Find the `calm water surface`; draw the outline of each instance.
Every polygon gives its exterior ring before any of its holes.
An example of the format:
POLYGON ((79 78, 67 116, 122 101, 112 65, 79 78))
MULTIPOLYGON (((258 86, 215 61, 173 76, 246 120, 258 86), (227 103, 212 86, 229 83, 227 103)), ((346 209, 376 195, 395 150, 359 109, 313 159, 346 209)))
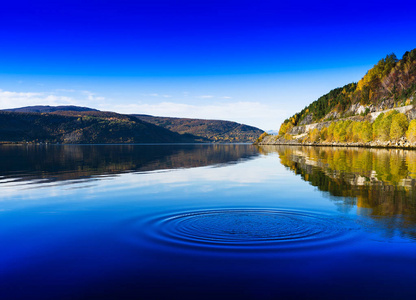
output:
POLYGON ((273 146, 261 148, 249 145, 75 145, 49 146, 0 146, 0 299, 227 299, 231 298, 254 299, 416 299, 416 151, 273 146))

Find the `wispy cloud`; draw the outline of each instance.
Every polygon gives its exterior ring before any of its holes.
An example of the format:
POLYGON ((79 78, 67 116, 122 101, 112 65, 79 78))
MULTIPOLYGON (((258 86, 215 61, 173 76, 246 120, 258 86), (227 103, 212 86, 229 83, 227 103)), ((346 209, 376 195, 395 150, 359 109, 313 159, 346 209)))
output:
POLYGON ((42 105, 77 105, 76 100, 69 97, 63 96, 59 96, 51 94, 43 93, 22 92, 18 92, 6 91, 0 90, 0 107, 1 109, 21 107, 25 106, 42 105))
POLYGON ((166 98, 170 98, 173 96, 166 94, 151 93, 149 94, 142 94, 142 96, 147 97, 157 97, 166 98))
POLYGON ((88 100, 93 101, 100 101, 106 99, 103 97, 96 96, 96 94, 90 91, 84 90, 80 92, 82 92, 82 94, 86 95, 88 100))
POLYGON ((200 95, 202 96, 198 96, 198 98, 205 99, 215 98, 214 97, 213 95, 200 95))
POLYGON ((23 92, 5 91, 0 89, 0 109, 14 108, 27 106, 42 105, 49 105, 53 106, 64 105, 69 105, 90 106, 94 108, 100 106, 105 99, 104 97, 96 96, 96 94, 92 92, 83 90, 83 91, 61 89, 55 90, 52 92, 23 92), (62 95, 66 93, 71 93, 72 96, 62 95))
POLYGON ((55 89, 56 92, 63 92, 72 93, 77 92, 77 90, 71 89, 55 89))

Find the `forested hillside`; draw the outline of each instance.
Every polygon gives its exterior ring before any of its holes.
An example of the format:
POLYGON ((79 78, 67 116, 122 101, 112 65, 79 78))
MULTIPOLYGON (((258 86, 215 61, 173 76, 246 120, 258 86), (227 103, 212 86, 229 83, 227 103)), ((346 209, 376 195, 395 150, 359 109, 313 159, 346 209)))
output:
POLYGON ((369 112, 412 104, 415 98, 416 90, 416 49, 406 52, 400 60, 393 54, 388 55, 382 59, 371 69, 367 73, 358 83, 351 83, 339 88, 334 89, 313 102, 298 113, 289 118, 282 124, 281 133, 285 133, 289 127, 345 117, 357 114, 357 107, 362 107, 358 112, 364 115, 369 112))
POLYGON ((82 112, 74 111, 59 111, 52 113, 30 113, 8 112, 2 111, 0 114, 0 142, 16 142, 71 143, 150 143, 181 142, 196 142, 195 136, 187 135, 182 135, 140 120, 134 117, 112 113, 93 111, 82 112))
POLYGON ((181 134, 191 134, 200 137, 204 140, 215 142, 254 142, 259 135, 264 131, 258 128, 234 122, 218 120, 191 119, 183 118, 158 117, 146 115, 133 115, 142 120, 157 125, 181 134))
POLYGON ((209 120, 156 117, 145 115, 127 115, 102 111, 85 107, 69 106, 31 106, 0 111, 0 142, 29 142, 72 143, 158 143, 169 142, 173 143, 190 142, 253 142, 263 131, 257 128, 234 122, 218 120, 209 120))
POLYGON ((30 106, 18 108, 10 109, 6 109, 3 111, 18 112, 28 112, 47 113, 59 111, 79 111, 77 112, 86 111, 98 111, 98 110, 86 107, 72 106, 47 106, 39 105, 37 106, 30 106))

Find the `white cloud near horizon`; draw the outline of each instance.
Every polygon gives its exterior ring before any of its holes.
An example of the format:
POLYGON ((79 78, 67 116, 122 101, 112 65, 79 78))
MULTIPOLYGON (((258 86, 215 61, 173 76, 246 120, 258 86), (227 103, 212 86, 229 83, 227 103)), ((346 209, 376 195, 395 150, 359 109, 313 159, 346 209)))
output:
POLYGON ((23 92, 19 92, 5 91, 0 89, 0 109, 18 108, 19 107, 39 105, 50 105, 54 106, 59 105, 77 105, 77 102, 73 98, 65 96, 60 96, 52 94, 43 93, 23 92))
MULTIPOLYGON (((280 109, 275 106, 258 102, 242 101, 225 102, 221 100, 207 104, 200 103, 192 104, 176 102, 140 103, 133 104, 125 103, 115 104, 118 103, 97 95, 93 92, 82 90, 54 90, 54 92, 21 92, 5 91, 0 89, 0 109, 6 109, 40 105, 48 105, 52 106, 67 105, 85 106, 102 110, 111 111, 128 114, 147 114, 157 116, 208 119, 224 120, 233 121, 257 127, 266 130, 274 130, 278 129, 280 125, 278 120, 285 118, 288 114, 286 110, 280 109)), ((166 95, 158 94, 159 97, 167 98, 166 95)))
POLYGON ((54 106, 66 105, 87 106, 91 106, 95 107, 100 106, 105 99, 104 97, 98 97, 95 93, 88 91, 65 90, 63 89, 52 92, 19 92, 7 91, 0 89, 0 109, 7 109, 24 107, 29 106, 45 105, 54 106), (62 95, 56 93, 71 93, 71 96, 62 95))
POLYGON ((253 126, 258 127, 264 130, 277 129, 280 125, 277 120, 287 115, 287 111, 265 104, 258 102, 241 102, 215 103, 202 105, 168 102, 163 102, 151 104, 135 104, 117 105, 107 108, 120 113, 137 114, 145 114, 158 116, 206 119, 228 120, 253 126))

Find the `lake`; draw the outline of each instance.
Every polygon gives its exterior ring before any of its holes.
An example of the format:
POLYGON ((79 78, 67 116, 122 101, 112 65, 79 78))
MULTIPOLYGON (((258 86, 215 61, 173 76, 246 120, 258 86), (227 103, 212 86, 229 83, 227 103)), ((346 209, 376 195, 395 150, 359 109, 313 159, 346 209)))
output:
POLYGON ((274 146, 260 147, 244 144, 172 145, 0 145, 0 299, 266 299, 416 299, 416 150, 274 146))

